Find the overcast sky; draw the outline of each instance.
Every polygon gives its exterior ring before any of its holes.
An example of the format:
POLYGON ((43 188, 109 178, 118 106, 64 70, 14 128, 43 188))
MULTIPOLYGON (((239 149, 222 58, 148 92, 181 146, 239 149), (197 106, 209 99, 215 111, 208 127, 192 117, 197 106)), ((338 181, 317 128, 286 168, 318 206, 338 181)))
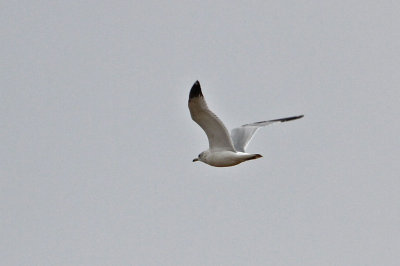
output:
POLYGON ((2 1, 0 12, 1 54, 0 75, 1 144, 0 155, 0 265, 400 265, 400 143, 399 139, 400 61, 400 1, 293 1, 2 1), (208 147, 206 135, 190 118, 187 103, 190 88, 198 78, 209 106, 230 128, 251 122, 303 114, 303 119, 267 127, 259 131, 248 147, 249 152, 263 154, 263 158, 228 168, 215 168, 202 163, 192 163, 192 159, 208 147))

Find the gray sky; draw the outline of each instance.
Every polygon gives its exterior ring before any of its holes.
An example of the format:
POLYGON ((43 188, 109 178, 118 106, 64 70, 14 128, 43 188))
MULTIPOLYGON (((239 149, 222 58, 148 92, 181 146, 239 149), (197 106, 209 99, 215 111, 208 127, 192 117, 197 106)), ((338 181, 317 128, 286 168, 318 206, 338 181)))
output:
POLYGON ((399 1, 353 1, 79 1, 3 1, 0 11, 1 55, 0 74, 1 137, 0 164, 0 265, 399 265, 400 261, 400 151, 399 132, 400 66, 399 1), (230 128, 249 122, 305 114, 304 119, 268 127, 258 131, 247 151, 263 154, 264 158, 229 168, 214 168, 191 160, 208 147, 206 135, 190 118, 187 101, 190 88, 197 78, 201 82, 208 104, 230 128))

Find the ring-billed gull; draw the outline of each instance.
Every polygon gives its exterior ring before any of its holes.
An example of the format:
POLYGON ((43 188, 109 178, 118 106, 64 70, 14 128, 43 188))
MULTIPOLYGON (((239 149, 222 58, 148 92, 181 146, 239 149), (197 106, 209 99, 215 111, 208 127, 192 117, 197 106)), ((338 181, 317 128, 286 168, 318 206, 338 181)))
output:
POLYGON ((250 154, 245 152, 245 149, 255 133, 261 127, 277 122, 284 122, 302 118, 303 115, 289 117, 246 124, 232 130, 230 135, 227 129, 223 123, 208 107, 202 93, 199 81, 196 81, 190 90, 188 105, 192 119, 204 130, 208 138, 209 144, 209 149, 199 154, 197 158, 193 159, 193 162, 200 161, 215 167, 227 167, 236 165, 248 160, 254 160, 263 156, 259 154, 250 154))

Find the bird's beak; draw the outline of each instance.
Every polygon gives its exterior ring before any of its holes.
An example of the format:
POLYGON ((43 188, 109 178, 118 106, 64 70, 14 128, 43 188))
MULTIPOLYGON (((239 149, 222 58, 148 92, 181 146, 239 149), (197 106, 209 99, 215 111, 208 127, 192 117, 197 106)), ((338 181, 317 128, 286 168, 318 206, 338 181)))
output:
POLYGON ((198 160, 200 159, 197 158, 193 159, 193 162, 200 161, 198 160))

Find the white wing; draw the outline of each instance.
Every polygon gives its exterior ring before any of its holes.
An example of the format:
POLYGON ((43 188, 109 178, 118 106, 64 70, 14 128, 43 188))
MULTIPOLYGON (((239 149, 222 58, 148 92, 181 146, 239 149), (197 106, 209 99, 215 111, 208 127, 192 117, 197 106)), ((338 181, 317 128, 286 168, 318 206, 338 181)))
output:
POLYGON ((293 120, 298 119, 303 117, 303 115, 299 115, 301 116, 296 116, 266 121, 257 122, 249 124, 243 125, 241 127, 235 128, 231 131, 231 135, 234 146, 237 151, 244 152, 248 144, 258 129, 267 125, 277 122, 284 122, 293 120))
POLYGON ((200 83, 196 81, 190 91, 189 100, 188 104, 190 112, 192 118, 205 132, 208 138, 210 150, 224 150, 235 151, 231 138, 228 131, 223 123, 213 112, 209 110, 206 103, 201 90, 200 83))

